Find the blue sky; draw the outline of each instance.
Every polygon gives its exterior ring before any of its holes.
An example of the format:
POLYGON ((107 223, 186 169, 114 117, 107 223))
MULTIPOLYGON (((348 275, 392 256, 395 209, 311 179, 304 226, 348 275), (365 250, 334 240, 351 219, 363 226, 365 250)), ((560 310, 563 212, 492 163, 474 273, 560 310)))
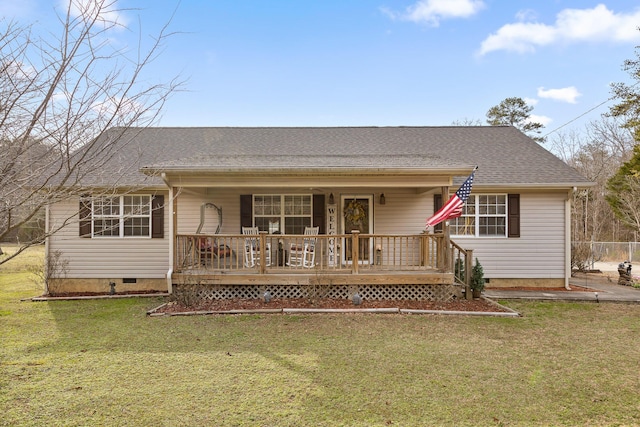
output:
MULTIPOLYGON (((607 110, 611 101, 578 118, 611 97, 609 83, 630 80, 622 68, 623 60, 634 58, 635 46, 640 45, 640 6, 627 0, 592 1, 588 0, 321 0, 219 1, 117 0, 121 22, 132 28, 111 33, 112 42, 132 46, 137 42, 139 22, 144 35, 155 31, 176 11, 170 28, 181 33, 170 39, 151 69, 151 75, 169 78, 179 73, 187 80, 184 92, 176 93, 168 102, 158 125, 171 126, 427 126, 451 125, 454 121, 485 119, 486 110, 508 97, 518 96, 530 101, 536 119, 546 124, 546 133, 566 124, 563 130, 578 129, 607 110)), ((0 13, 7 18, 51 28, 59 0, 0 0, 0 13)))

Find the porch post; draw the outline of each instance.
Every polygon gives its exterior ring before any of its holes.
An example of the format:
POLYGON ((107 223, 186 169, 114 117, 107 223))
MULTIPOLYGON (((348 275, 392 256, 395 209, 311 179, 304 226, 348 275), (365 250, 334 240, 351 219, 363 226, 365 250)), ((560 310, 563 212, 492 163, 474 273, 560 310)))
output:
POLYGON ((473 251, 474 250, 470 249, 465 251, 465 299, 469 300, 473 299, 472 293, 470 285, 472 273, 473 265, 473 251))
POLYGON ((351 230, 352 239, 351 245, 352 251, 351 249, 352 255, 352 269, 354 274, 358 274, 359 262, 359 236, 360 230, 351 230))
POLYGON ((259 267, 260 274, 265 274, 266 272, 266 264, 265 266, 266 258, 266 249, 267 251, 266 242, 266 235, 269 233, 265 231, 260 231, 259 234, 259 238, 260 258, 260 263, 259 267))
POLYGON ((169 192, 168 197, 168 202, 169 210, 168 214, 169 218, 169 240, 170 238, 169 247, 169 270, 167 276, 167 291, 171 294, 173 290, 172 275, 175 271, 177 252, 177 210, 177 201, 175 188, 167 183, 169 192))
MULTIPOLYGON (((451 245, 450 240, 450 230, 448 225, 448 221, 443 221, 442 224, 443 236, 443 245, 444 247, 442 253, 443 269, 447 272, 451 271, 451 264, 450 249, 451 245)), ((450 187, 446 186, 441 187, 442 201, 444 205, 449 199, 449 188, 450 187)))

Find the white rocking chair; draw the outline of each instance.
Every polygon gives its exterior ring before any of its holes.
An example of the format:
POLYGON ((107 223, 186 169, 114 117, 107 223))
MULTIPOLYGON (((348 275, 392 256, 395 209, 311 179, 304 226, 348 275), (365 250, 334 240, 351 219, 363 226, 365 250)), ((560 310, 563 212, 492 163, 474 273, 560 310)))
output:
MULTIPOLYGON (((315 266, 315 248, 317 240, 317 237, 303 237, 302 242, 298 241, 292 242, 289 245, 289 256, 287 264, 288 266, 297 267, 311 268, 315 266)), ((317 236, 319 232, 319 227, 305 227, 304 232, 304 236, 317 236)))
MULTIPOLYGON (((250 268, 260 264, 260 253, 261 249, 260 244, 259 230, 258 227, 242 227, 242 233, 246 236, 251 236, 245 238, 245 248, 244 252, 245 256, 245 261, 244 263, 245 267, 250 268)), ((270 242, 265 242, 265 262, 266 266, 270 266, 271 262, 270 242)))

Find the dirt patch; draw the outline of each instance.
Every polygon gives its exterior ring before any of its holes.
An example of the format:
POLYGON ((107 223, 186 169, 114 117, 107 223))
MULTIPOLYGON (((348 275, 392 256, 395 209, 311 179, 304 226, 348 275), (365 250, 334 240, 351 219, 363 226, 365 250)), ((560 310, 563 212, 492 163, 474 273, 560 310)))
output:
POLYGON ((509 310, 487 300, 483 299, 466 300, 458 299, 448 302, 400 300, 365 300, 359 305, 354 305, 351 300, 343 299, 320 299, 312 301, 305 298, 275 298, 267 303, 260 299, 230 299, 209 301, 186 307, 175 301, 162 307, 155 312, 159 313, 202 312, 220 312, 240 310, 261 310, 291 308, 320 309, 349 309, 394 308, 418 310, 432 310, 478 312, 509 312, 509 310))

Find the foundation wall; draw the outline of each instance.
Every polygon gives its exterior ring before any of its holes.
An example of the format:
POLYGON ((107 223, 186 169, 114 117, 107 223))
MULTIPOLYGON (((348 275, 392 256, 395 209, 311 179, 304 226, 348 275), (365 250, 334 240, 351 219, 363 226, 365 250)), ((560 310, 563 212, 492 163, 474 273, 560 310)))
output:
POLYGON ((564 288, 565 283, 564 279, 556 278, 530 278, 526 279, 516 278, 491 278, 489 283, 487 283, 485 287, 496 288, 526 287, 529 288, 564 288))
POLYGON ((115 293, 121 293, 161 292, 167 292, 167 283, 165 279, 150 279, 148 278, 136 279, 136 283, 124 283, 122 278, 112 279, 101 278, 97 279, 51 279, 49 285, 49 295, 56 295, 74 293, 93 293, 106 294, 111 291, 110 283, 115 283, 115 293))

